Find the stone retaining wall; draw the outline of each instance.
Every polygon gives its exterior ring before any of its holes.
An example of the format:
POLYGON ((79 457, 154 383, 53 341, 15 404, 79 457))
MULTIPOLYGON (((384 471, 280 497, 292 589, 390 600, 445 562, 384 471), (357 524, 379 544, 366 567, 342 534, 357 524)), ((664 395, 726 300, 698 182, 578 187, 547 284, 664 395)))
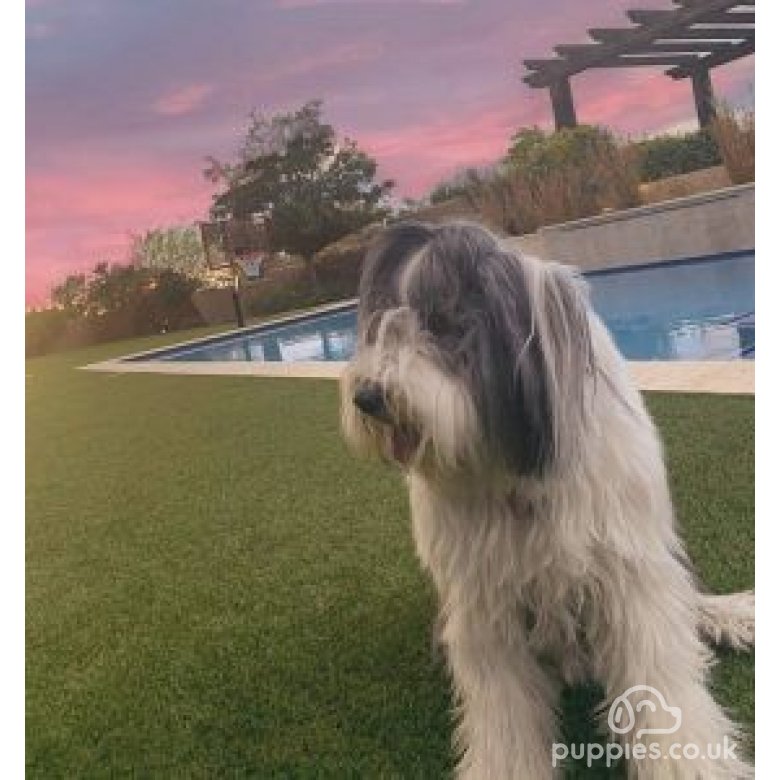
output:
POLYGON ((649 263, 681 258, 713 255, 728 252, 755 249, 754 217, 755 199, 754 184, 747 184, 601 215, 543 228, 531 235, 507 239, 508 243, 521 251, 548 260, 577 266, 585 270, 649 263))

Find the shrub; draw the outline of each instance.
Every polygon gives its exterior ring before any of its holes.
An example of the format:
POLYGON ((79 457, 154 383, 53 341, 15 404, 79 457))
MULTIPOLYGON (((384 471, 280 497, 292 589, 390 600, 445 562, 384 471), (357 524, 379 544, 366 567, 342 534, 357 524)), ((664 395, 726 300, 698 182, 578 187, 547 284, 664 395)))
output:
POLYGON ((504 165, 494 173, 475 180, 468 194, 471 204, 484 220, 510 234, 530 233, 542 226, 594 215, 608 209, 631 207, 639 203, 638 179, 631 148, 619 144, 606 129, 587 126, 565 129, 547 135, 537 128, 523 129, 515 135, 504 165))
POLYGON ((138 268, 133 266, 99 264, 90 275, 80 274, 71 276, 53 290, 52 296, 57 308, 26 314, 26 354, 30 356, 119 339, 202 325, 202 320, 190 299, 198 284, 194 280, 173 271, 138 268))
POLYGON ((711 135, 706 132, 699 131, 680 135, 665 135, 636 142, 631 145, 635 148, 639 176, 642 182, 653 181, 672 176, 714 166, 721 163, 721 156, 717 145, 711 135))
POLYGON ((719 151, 732 182, 738 184, 755 181, 755 111, 737 111, 726 106, 721 106, 715 119, 711 124, 709 129, 719 151))
POLYGON ((537 127, 522 128, 513 136, 506 160, 510 166, 523 169, 527 175, 541 177, 561 169, 586 166, 589 162, 613 156, 619 151, 619 146, 613 135, 605 128, 588 125, 579 125, 572 128, 564 128, 548 135, 537 127))
POLYGON ((458 172, 450 178, 438 183, 431 191, 428 197, 429 203, 433 205, 444 203, 451 200, 465 197, 476 180, 478 182, 484 173, 475 168, 469 168, 458 172))

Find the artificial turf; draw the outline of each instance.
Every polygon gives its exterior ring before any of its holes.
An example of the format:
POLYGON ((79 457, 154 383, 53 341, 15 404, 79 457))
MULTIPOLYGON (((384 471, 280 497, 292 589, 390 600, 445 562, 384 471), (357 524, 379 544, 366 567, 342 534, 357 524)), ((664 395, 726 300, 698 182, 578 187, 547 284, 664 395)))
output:
MULTIPOLYGON (((450 691, 444 670, 432 655, 430 636, 435 596, 415 561, 409 528, 407 502, 400 478, 391 469, 352 460, 338 437, 337 386, 329 381, 94 373, 74 370, 79 365, 153 345, 146 339, 27 361, 27 745, 28 777, 145 777, 438 778, 452 774, 450 691)), ((648 401, 664 437, 682 531, 702 580, 715 592, 753 587, 753 398, 654 394, 648 401)), ((753 657, 725 654, 713 680, 718 697, 750 731, 753 711, 753 657)), ((584 721, 577 710, 589 696, 575 693, 563 708, 566 722, 584 721)), ((596 777, 598 773, 572 768, 568 777, 596 777)))

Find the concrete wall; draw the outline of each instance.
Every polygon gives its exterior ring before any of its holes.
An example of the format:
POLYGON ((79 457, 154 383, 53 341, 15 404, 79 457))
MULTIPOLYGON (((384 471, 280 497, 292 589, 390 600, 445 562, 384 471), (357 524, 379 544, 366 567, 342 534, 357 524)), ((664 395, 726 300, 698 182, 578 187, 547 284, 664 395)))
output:
POLYGON ((680 258, 711 255, 725 252, 753 249, 755 245, 754 226, 755 185, 748 184, 601 215, 543 228, 534 234, 506 240, 521 251, 544 259, 577 266, 586 270, 638 264, 680 258))

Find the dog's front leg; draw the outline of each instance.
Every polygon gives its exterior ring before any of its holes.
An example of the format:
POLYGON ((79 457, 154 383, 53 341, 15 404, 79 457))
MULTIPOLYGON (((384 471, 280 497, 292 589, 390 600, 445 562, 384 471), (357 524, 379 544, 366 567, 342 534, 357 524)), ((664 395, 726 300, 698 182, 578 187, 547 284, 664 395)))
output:
POLYGON ((622 741, 628 757, 628 777, 641 780, 740 780, 753 777, 753 769, 740 758, 737 748, 738 730, 707 689, 712 654, 698 636, 698 598, 682 568, 673 560, 655 573, 647 567, 634 581, 623 579, 620 590, 621 602, 629 607, 623 611, 611 613, 612 619, 603 623, 593 670, 605 687, 607 724, 612 733, 612 741, 622 741))
POLYGON ((463 614, 449 615, 444 632, 444 640, 457 692, 460 720, 456 735, 456 747, 461 754, 458 770, 458 778, 472 780, 544 780, 557 776, 551 759, 556 723, 554 707, 558 692, 557 686, 548 678, 522 641, 503 637, 501 632, 481 618, 463 614))

